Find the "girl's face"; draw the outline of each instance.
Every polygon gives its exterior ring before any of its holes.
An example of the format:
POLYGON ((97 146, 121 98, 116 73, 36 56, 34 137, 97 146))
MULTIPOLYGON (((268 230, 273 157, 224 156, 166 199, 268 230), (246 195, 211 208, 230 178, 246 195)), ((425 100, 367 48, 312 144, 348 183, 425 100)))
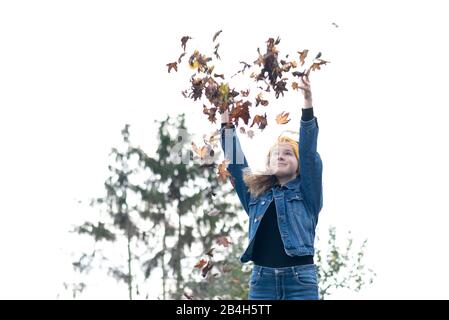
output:
POLYGON ((271 150, 269 161, 269 168, 272 173, 277 177, 284 177, 293 176, 297 174, 299 167, 298 161, 289 143, 279 143, 275 146, 271 150))

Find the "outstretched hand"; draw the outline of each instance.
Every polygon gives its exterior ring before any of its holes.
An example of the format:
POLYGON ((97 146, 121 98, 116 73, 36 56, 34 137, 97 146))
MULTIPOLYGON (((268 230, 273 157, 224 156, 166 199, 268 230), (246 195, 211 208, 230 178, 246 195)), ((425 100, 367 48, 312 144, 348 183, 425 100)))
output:
POLYGON ((312 97, 310 81, 307 75, 300 78, 300 83, 298 86, 302 91, 304 98, 304 108, 311 108, 312 106, 312 97))

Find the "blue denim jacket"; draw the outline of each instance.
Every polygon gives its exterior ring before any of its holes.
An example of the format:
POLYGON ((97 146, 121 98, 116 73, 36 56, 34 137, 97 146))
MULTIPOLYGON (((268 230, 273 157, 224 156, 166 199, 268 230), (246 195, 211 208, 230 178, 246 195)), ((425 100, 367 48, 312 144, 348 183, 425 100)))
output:
POLYGON ((241 148, 235 128, 221 128, 221 145, 227 159, 231 161, 227 168, 232 177, 231 181, 242 205, 249 217, 249 244, 241 258, 242 264, 250 260, 256 233, 261 220, 271 202, 274 201, 277 213, 279 229, 286 253, 291 256, 314 255, 314 245, 315 231, 318 220, 318 215, 322 207, 323 200, 322 195, 322 162, 317 150, 318 124, 315 116, 311 121, 300 121, 299 148, 299 162, 300 168, 298 176, 283 186, 274 186, 256 198, 252 197, 243 179, 242 169, 248 166, 246 158, 241 148))

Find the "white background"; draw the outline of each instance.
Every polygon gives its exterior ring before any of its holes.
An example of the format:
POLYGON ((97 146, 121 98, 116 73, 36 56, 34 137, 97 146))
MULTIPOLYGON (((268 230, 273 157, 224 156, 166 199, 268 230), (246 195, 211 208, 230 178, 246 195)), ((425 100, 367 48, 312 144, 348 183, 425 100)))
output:
MULTIPOLYGON (((126 122, 131 124, 131 137, 150 153, 156 149, 154 121, 186 111, 190 129, 199 135, 213 130, 201 113, 201 106, 183 98, 179 92, 187 87, 191 69, 168 75, 165 64, 175 60, 181 52, 179 39, 186 34, 194 37, 186 48, 212 52, 212 35, 221 28, 220 53, 223 63, 217 71, 230 75, 239 69, 238 60, 255 60, 257 47, 263 48, 267 37, 281 37, 280 52, 290 53, 307 48, 313 53, 320 51, 331 63, 311 76, 315 111, 320 127, 319 148, 324 164, 324 207, 320 217, 320 230, 325 235, 328 225, 334 225, 342 236, 349 230, 358 242, 368 239, 367 264, 377 272, 376 282, 359 293, 339 291, 331 299, 447 299, 449 280, 447 187, 449 155, 446 141, 448 112, 447 83, 449 61, 446 36, 449 25, 443 1, 188 1, 88 1, 2 1, 0 5, 0 249, 0 298, 53 299, 63 292, 62 282, 71 280, 70 254, 79 244, 68 235, 71 225, 82 220, 88 212, 84 203, 87 198, 102 195, 102 185, 107 173, 107 154, 120 140, 120 131, 126 122)), ((280 129, 273 125, 250 141, 242 136, 241 141, 251 165, 257 166, 280 129)), ((276 111, 290 111, 293 120, 282 129, 298 130, 302 95, 289 93, 287 98, 277 101, 276 111)), ((126 298, 126 291, 112 283, 99 281, 84 298, 126 298)))

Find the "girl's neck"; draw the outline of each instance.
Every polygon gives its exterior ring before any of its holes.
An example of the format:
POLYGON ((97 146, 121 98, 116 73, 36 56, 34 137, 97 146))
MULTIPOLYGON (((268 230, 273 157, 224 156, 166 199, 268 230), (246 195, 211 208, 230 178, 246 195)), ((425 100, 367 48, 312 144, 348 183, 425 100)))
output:
POLYGON ((295 179, 297 177, 295 176, 290 176, 292 177, 287 177, 277 178, 277 180, 278 184, 282 186, 287 184, 289 182, 295 179))

